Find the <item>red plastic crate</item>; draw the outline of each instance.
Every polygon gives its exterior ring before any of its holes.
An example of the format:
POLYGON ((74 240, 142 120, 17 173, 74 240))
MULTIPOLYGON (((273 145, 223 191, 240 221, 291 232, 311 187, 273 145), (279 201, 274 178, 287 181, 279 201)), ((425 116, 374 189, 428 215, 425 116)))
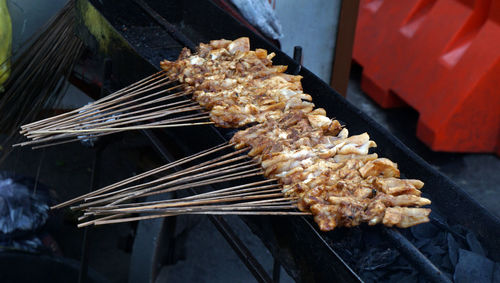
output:
POLYGON ((464 1, 452 0, 410 0, 400 1, 378 0, 361 0, 360 8, 353 53, 354 61, 363 66, 362 89, 384 108, 410 105, 420 113, 417 129, 417 136, 434 150, 458 152, 496 152, 500 156, 500 1, 488 0, 464 1))

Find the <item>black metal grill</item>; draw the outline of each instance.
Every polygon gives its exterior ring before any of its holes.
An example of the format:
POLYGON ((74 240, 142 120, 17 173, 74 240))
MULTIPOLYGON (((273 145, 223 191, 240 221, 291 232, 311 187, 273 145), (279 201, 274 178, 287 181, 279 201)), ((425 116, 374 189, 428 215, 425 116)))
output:
MULTIPOLYGON (((465 240, 464 236, 457 231, 456 225, 476 235, 493 260, 500 261, 500 221, 468 196, 465 192, 446 177, 439 173, 373 120, 349 103, 313 74, 280 51, 264 39, 253 33, 209 1, 198 0, 186 1, 115 1, 91 1, 120 34, 129 41, 133 49, 118 49, 112 51, 113 71, 117 85, 123 86, 152 73, 163 59, 175 60, 182 46, 194 47, 196 43, 222 38, 232 39, 243 36, 250 37, 252 48, 264 48, 277 54, 273 63, 288 65, 290 70, 299 70, 305 92, 311 94, 317 107, 325 108, 330 117, 334 116, 347 126, 352 134, 367 132, 378 145, 377 153, 396 162, 406 178, 416 178, 425 182, 424 195, 432 200, 431 222, 420 226, 465 240)), ((447 274, 433 263, 433 258, 426 257, 415 245, 420 245, 416 236, 419 232, 385 228, 363 226, 351 229, 342 228, 327 233, 319 232, 311 217, 268 217, 246 216, 241 217, 254 233, 261 238, 273 255, 295 280, 325 282, 334 279, 345 282, 356 282, 361 280, 353 259, 367 251, 360 251, 359 244, 378 238, 373 245, 380 243, 393 248, 392 252, 403 255, 412 267, 407 268, 417 270, 431 282, 451 282, 447 274)), ((163 131, 144 132, 161 155, 169 161, 219 144, 231 138, 231 131, 206 126, 199 128, 176 128, 163 131), (201 142, 199 136, 205 137, 201 142)), ((233 232, 223 217, 210 217, 213 223, 228 241, 259 281, 266 282, 272 281, 249 251, 233 232)), ((151 235, 163 236, 171 220, 159 220, 146 224, 140 224, 138 230, 151 235)), ((147 257, 153 259, 148 263, 153 264, 159 245, 153 243, 147 257)))

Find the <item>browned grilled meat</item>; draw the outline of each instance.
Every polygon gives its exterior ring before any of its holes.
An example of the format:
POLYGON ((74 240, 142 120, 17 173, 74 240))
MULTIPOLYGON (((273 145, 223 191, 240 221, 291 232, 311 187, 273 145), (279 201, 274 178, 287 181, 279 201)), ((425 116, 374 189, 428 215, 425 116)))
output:
POLYGON ((249 39, 244 37, 234 40, 215 40, 206 45, 201 43, 195 55, 185 48, 176 62, 162 61, 161 65, 169 77, 183 83, 186 90, 192 91, 192 98, 209 111, 211 119, 217 126, 238 128, 250 124, 256 124, 236 133, 232 139, 236 149, 250 146, 249 155, 261 164, 266 177, 278 179, 282 186, 284 195, 298 199, 298 209, 312 213, 321 230, 331 230, 339 226, 351 227, 366 222, 370 225, 381 223, 388 226, 407 227, 428 221, 430 210, 419 207, 430 204, 430 200, 420 197, 421 181, 400 179, 397 164, 386 158, 379 158, 376 153, 370 153, 370 148, 377 147, 367 133, 350 136, 347 129, 343 129, 338 121, 328 118, 324 109, 314 109, 311 96, 303 92, 299 76, 285 74, 286 66, 274 66, 271 61, 275 54, 262 49, 250 50, 249 39))

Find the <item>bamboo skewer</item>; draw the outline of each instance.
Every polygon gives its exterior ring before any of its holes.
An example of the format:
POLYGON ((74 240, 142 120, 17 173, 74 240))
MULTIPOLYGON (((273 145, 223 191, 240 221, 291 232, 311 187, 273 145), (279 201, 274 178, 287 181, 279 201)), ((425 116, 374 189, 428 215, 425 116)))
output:
MULTIPOLYGON (((87 206, 95 204, 95 202, 88 202, 89 200, 96 199, 101 199, 101 203, 104 201, 108 201, 131 195, 135 192, 137 195, 138 190, 146 188, 151 185, 173 179, 178 176, 171 175, 146 183, 126 188, 110 193, 108 193, 93 197, 84 199, 88 203, 84 204, 87 206)), ((176 190, 184 189, 185 188, 202 186, 219 182, 221 182, 220 180, 224 178, 229 178, 233 176, 227 175, 222 177, 218 177, 210 179, 197 182, 192 182, 194 180, 202 178, 208 176, 207 175, 203 176, 196 176, 194 178, 186 180, 191 182, 179 186, 174 186, 170 187, 171 191, 176 190)), ((185 183, 186 178, 164 183, 155 187, 150 187, 151 190, 164 187, 168 187, 169 185, 173 185, 185 183)))
MULTIPOLYGON (((169 110, 178 109, 178 107, 173 107, 183 103, 192 103, 191 107, 195 105, 191 100, 182 100, 182 101, 171 103, 150 108, 146 109, 137 110, 132 112, 121 113, 121 111, 126 111, 143 106, 145 105, 136 105, 122 109, 111 111, 108 109, 105 110, 108 112, 103 112, 100 114, 96 114, 95 112, 91 112, 81 117, 73 117, 66 121, 55 124, 48 125, 43 128, 46 129, 63 129, 68 128, 75 127, 75 124, 70 123, 74 121, 78 121, 78 125, 77 123, 76 126, 84 126, 94 124, 102 121, 106 121, 112 119, 119 119, 119 118, 157 109, 160 109, 164 107, 169 107, 164 111, 169 110), (120 113, 119 115, 115 115, 115 113, 120 113)), ((28 131, 23 129, 20 133, 24 134, 28 131)), ((32 128, 31 131, 37 130, 32 128)))
MULTIPOLYGON (((217 183, 225 182, 258 175, 261 174, 252 173, 254 174, 245 174, 247 175, 236 174, 236 176, 229 177, 225 176, 199 182, 185 184, 183 185, 171 187, 162 191, 150 192, 139 197, 142 197, 157 194, 159 194, 196 187, 209 185, 217 183)), ((75 210, 88 209, 94 205, 106 203, 114 199, 112 198, 110 199, 100 200, 89 203, 85 203, 75 207, 71 208, 75 210)), ((104 206, 106 207, 115 207, 121 202, 135 198, 138 196, 129 196, 128 198, 124 197, 121 199, 116 200, 104 206)))
MULTIPOLYGON (((54 136, 50 136, 45 138, 41 138, 35 137, 34 140, 20 143, 13 145, 14 147, 38 144, 55 140, 60 140, 65 138, 69 138, 66 141, 47 144, 35 147, 33 148, 40 148, 58 144, 61 144, 79 140, 84 140, 97 137, 111 134, 127 130, 127 129, 122 127, 116 130, 111 131, 107 132, 93 133, 87 136, 79 136, 75 137, 75 135, 66 133, 67 134, 59 134, 54 136)), ((159 128, 178 127, 187 124, 179 122, 184 122, 200 120, 208 119, 209 118, 208 114, 204 113, 198 113, 189 116, 193 118, 182 119, 183 117, 173 119, 169 119, 162 121, 144 124, 141 129, 150 128, 159 128)), ((200 123, 206 124, 204 123, 210 124, 213 122, 198 122, 200 123)))
MULTIPOLYGON (((282 202, 286 202, 286 204, 294 204, 291 201, 296 199, 289 197, 281 197, 281 189, 277 188, 280 185, 276 185, 257 187, 248 189, 240 190, 223 195, 221 194, 215 197, 211 196, 195 199, 189 199, 189 197, 177 199, 172 199, 153 202, 134 203, 114 205, 109 205, 97 207, 90 207, 85 210, 89 212, 96 211, 122 209, 128 210, 143 209, 149 208, 152 209, 193 205, 216 203, 234 202, 235 201, 248 200, 254 198, 263 198, 263 200, 245 202, 245 204, 249 204, 257 206, 263 204, 268 205, 271 203, 278 204, 282 204, 282 202), (280 198, 272 198, 268 199, 268 197, 273 197, 276 196, 280 196, 280 198)), ((235 204, 230 204, 230 206, 240 205, 242 203, 237 203, 235 204)))
MULTIPOLYGON (((173 114, 198 110, 202 110, 201 106, 188 106, 190 107, 178 108, 172 110, 166 109, 162 111, 158 111, 136 116, 121 119, 117 119, 111 116, 106 119, 112 121, 106 122, 97 123, 99 126, 94 129, 97 129, 103 128, 104 125, 118 125, 134 123, 146 120, 157 118, 168 115, 173 114)), ((60 133, 71 133, 71 128, 66 130, 55 128, 57 129, 34 130, 30 131, 30 134, 25 135, 28 137, 33 137, 33 135, 41 134, 60 133)), ((73 128, 88 127, 93 124, 88 124, 84 123, 73 127, 73 128)), ((93 129, 83 129, 81 130, 73 130, 76 131, 92 131, 93 129)))
MULTIPOLYGON (((189 174, 212 168, 230 163, 241 160, 246 158, 246 156, 242 156, 225 160, 224 159, 241 153, 247 150, 246 148, 230 153, 214 159, 198 164, 177 172, 168 175, 153 181, 130 187, 124 188, 119 190, 97 195, 97 196, 90 197, 83 199, 86 201, 92 200, 98 198, 106 197, 111 195, 118 194, 128 191, 133 190, 140 189, 146 186, 180 177, 189 174)), ((154 174, 159 173, 158 171, 154 174)))
POLYGON ((82 201, 85 202, 71 208, 84 211, 79 227, 94 225, 117 223, 183 214, 242 214, 265 215, 307 215, 292 210, 296 209, 296 198, 284 197, 279 184, 274 183, 275 179, 256 181, 211 191, 176 199, 171 199, 134 203, 127 203, 129 201, 151 195, 159 194, 238 180, 245 180, 252 177, 262 175, 262 169, 245 155, 240 155, 249 149, 245 148, 225 154, 221 154, 223 150, 230 148, 233 144, 223 144, 200 153, 160 167, 96 191, 71 202, 82 201), (158 177, 153 180, 144 182, 145 178, 160 174, 174 167, 212 154, 220 155, 205 161, 178 171, 158 177), (130 215, 139 213, 147 215, 136 217, 130 215), (95 219, 85 221, 90 217, 95 219))
MULTIPOLYGON (((77 120, 83 121, 86 119, 96 117, 101 117, 106 115, 110 115, 114 113, 127 110, 132 109, 143 106, 144 103, 127 107, 127 108, 110 112, 104 112, 104 110, 107 111, 130 104, 137 101, 131 101, 116 105, 115 105, 107 109, 102 105, 94 105, 94 107, 88 107, 84 106, 76 114, 60 120, 56 120, 55 122, 51 123, 47 123, 37 127, 28 127, 32 130, 39 128, 49 128, 68 123, 77 120), (97 111, 103 111, 102 114, 97 113, 97 111)), ((161 98, 164 99, 159 101, 174 99, 187 93, 185 92, 180 92, 165 96, 161 98)), ((22 128, 21 133, 26 132, 26 128, 22 128)), ((146 105, 153 103, 158 102, 158 101, 153 102, 149 101, 146 105)), ((166 90, 174 89, 175 88, 170 88, 166 90)))
POLYGON ((178 208, 170 209, 150 209, 131 211, 133 212, 125 211, 102 211, 96 212, 91 215, 95 216, 120 215, 143 214, 163 214, 165 213, 180 214, 198 212, 214 211, 218 211, 233 212, 233 214, 237 214, 238 212, 259 211, 280 211, 284 212, 295 208, 295 206, 291 205, 271 206, 218 206, 214 207, 210 206, 202 207, 191 207, 182 209, 178 208))
POLYGON ((181 84, 173 85, 177 82, 169 78, 165 71, 161 71, 94 102, 77 109, 52 117, 21 126, 20 133, 30 140, 13 145, 16 146, 25 146, 30 145, 34 148, 39 148, 81 140, 93 139, 105 134, 109 134, 131 130, 179 127, 205 125, 213 124, 208 113, 202 112, 204 108, 187 98, 193 92, 189 90, 183 90, 175 91, 185 86, 181 84), (188 112, 199 112, 193 114, 188 112))
POLYGON ((273 198, 275 199, 267 199, 264 198, 272 196, 277 197, 281 195, 277 193, 275 194, 270 194, 263 196, 252 196, 252 198, 233 198, 227 202, 236 201, 243 201, 236 203, 224 203, 224 200, 214 200, 200 201, 192 204, 190 203, 182 203, 178 206, 173 206, 149 207, 139 206, 124 208, 118 208, 98 207, 91 209, 85 210, 84 215, 88 216, 93 215, 97 215, 117 213, 123 214, 150 213, 174 211, 183 211, 208 210, 240 208, 240 210, 243 208, 247 209, 260 208, 271 208, 269 207, 291 209, 295 208, 295 204, 288 199, 273 198), (245 201, 254 199, 264 199, 268 201, 263 203, 256 203, 252 201, 245 201))
POLYGON ((79 109, 77 109, 64 113, 51 117, 37 121, 21 126, 22 129, 29 128, 41 125, 41 124, 45 124, 51 121, 61 119, 68 116, 91 107, 91 105, 100 103, 111 99, 127 91, 133 90, 135 88, 143 85, 148 83, 154 79, 155 77, 159 77, 165 75, 165 71, 161 71, 150 76, 136 82, 126 87, 119 90, 114 93, 100 99, 91 104, 86 105, 79 109))
MULTIPOLYGON (((23 142, 13 145, 13 147, 32 145, 40 144, 46 142, 50 142, 44 145, 34 146, 33 149, 37 149, 55 145, 69 143, 69 142, 85 140, 107 135, 120 132, 127 130, 128 129, 120 128, 119 130, 115 130, 107 132, 93 133, 89 135, 81 136, 76 136, 76 138, 74 134, 61 134, 44 138, 35 138, 31 141, 23 142), (67 140, 62 141, 49 143, 54 140, 61 140, 67 137, 67 140)), ((140 129, 153 128, 161 128, 178 127, 186 125, 186 123, 174 124, 180 122, 186 122, 209 119, 209 116, 205 113, 198 113, 194 115, 188 115, 193 118, 181 119, 185 117, 181 117, 173 119, 168 119, 164 121, 146 124, 140 129)), ((212 124, 212 122, 201 122, 204 124, 212 124)))
MULTIPOLYGON (((157 189, 168 187, 170 185, 175 185, 183 182, 176 180, 165 183, 144 189, 141 188, 147 187, 141 185, 132 189, 137 189, 134 191, 110 196, 103 199, 96 200, 91 202, 87 202, 77 207, 74 207, 74 209, 79 209, 91 206, 97 204, 105 203, 109 201, 123 200, 124 197, 128 199, 151 195, 149 193, 157 189), (136 190, 141 189, 143 190, 136 190)), ((193 182, 176 186, 172 186, 165 190, 160 191, 154 194, 164 193, 168 192, 185 189, 194 187, 207 185, 221 182, 226 181, 229 179, 233 180, 239 178, 243 175, 240 173, 230 175, 197 182, 193 182)))
MULTIPOLYGON (((199 214, 222 215, 279 215, 283 216, 288 215, 298 215, 296 216, 305 215, 311 215, 311 212, 291 211, 234 211, 199 211, 197 212, 184 212, 181 214, 199 214)), ((161 218, 179 215, 180 213, 164 213, 166 214, 149 215, 133 217, 123 218, 108 220, 100 218, 100 219, 90 221, 79 224, 78 225, 79 228, 84 227, 91 225, 97 225, 114 224, 128 222, 144 220, 148 220, 157 218, 161 218)))
MULTIPOLYGON (((229 197, 240 196, 244 193, 252 192, 256 194, 260 194, 270 192, 277 192, 282 189, 276 188, 280 185, 276 184, 271 185, 251 188, 237 191, 238 192, 223 192, 219 194, 213 195, 198 194, 193 196, 176 199, 170 199, 158 201, 137 203, 133 203, 119 204, 111 206, 108 205, 97 208, 106 209, 121 208, 142 206, 153 205, 157 205, 170 204, 174 206, 178 205, 182 202, 190 202, 199 201, 200 199, 204 201, 209 200, 217 200, 223 197, 229 197)), ((94 207, 90 207, 87 209, 91 211, 98 207, 94 207)))
POLYGON ((214 124, 214 122, 196 122, 192 123, 187 123, 171 124, 169 123, 152 125, 140 126, 134 126, 114 128, 98 128, 92 129, 70 130, 62 130, 40 131, 35 131, 35 133, 40 134, 66 133, 95 133, 115 131, 135 130, 150 129, 162 128, 177 127, 190 126, 201 125, 205 125, 214 124))
MULTIPOLYGON (((176 191, 182 189, 186 189, 193 186, 189 184, 183 186, 179 186, 168 188, 161 190, 157 190, 164 188, 168 186, 168 184, 162 184, 150 188, 144 189, 139 191, 120 198, 112 202, 111 205, 140 197, 144 197, 153 195, 166 193, 176 191)), ((213 179, 211 184, 223 182, 261 175, 263 173, 261 172, 256 173, 262 169, 258 168, 244 172, 240 172, 229 174, 225 176, 213 179)), ((191 179, 195 180, 205 177, 203 176, 198 176, 191 179)), ((226 172, 218 172, 217 176, 224 173, 226 172)), ((175 181, 176 184, 180 182, 175 181)), ((232 168, 227 171, 232 170, 232 168)))
MULTIPOLYGON (((89 216, 94 216, 102 214, 118 213, 122 214, 126 212, 129 213, 158 212, 160 208, 164 208, 168 207, 168 212, 177 214, 181 213, 197 211, 201 212, 208 209, 212 211, 219 210, 225 211, 232 210, 234 214, 239 214, 234 211, 254 209, 292 209, 296 207, 290 202, 294 198, 283 198, 278 184, 267 185, 258 187, 248 188, 249 184, 245 184, 212 192, 184 198, 176 200, 166 200, 161 203, 125 204, 119 205, 113 204, 109 206, 88 208, 86 213, 84 219, 89 216), (199 206, 200 205, 234 202, 235 201, 246 201, 241 203, 221 205, 199 206), (261 199, 257 201, 249 201, 249 200, 261 199), (188 208, 179 208, 188 206, 188 208), (202 197, 198 200, 194 199, 202 197), (152 211, 147 209, 155 209, 152 211)), ((269 180, 253 182, 259 184, 269 182, 269 180)), ((188 186, 193 184, 187 184, 188 186)), ((160 211, 166 211, 165 209, 160 211)))
MULTIPOLYGON (((79 219, 83 219, 89 216, 97 216, 108 215, 104 217, 109 217, 111 213, 117 217, 139 213, 156 213, 162 215, 197 214, 197 213, 221 211, 222 212, 230 212, 230 214, 242 214, 239 212, 254 212, 257 210, 276 210, 270 214, 278 213, 283 215, 288 214, 296 215, 298 211, 288 211, 296 208, 290 200, 295 200, 292 198, 277 198, 265 200, 245 202, 233 204, 221 205, 201 206, 183 207, 163 209, 156 209, 114 210, 106 209, 106 207, 102 210, 95 209, 94 211, 86 212, 84 216, 79 219)), ((299 212, 299 215, 306 215, 311 213, 305 213, 299 212)), ((104 218, 100 218, 89 222, 98 221, 104 218)))
MULTIPOLYGON (((262 171, 257 171, 261 169, 253 169, 255 170, 250 170, 246 172, 241 172, 230 174, 230 175, 212 179, 210 181, 206 181, 206 185, 221 183, 226 182, 248 178, 262 175, 262 171), (250 172, 253 171, 255 172, 250 172), (242 174, 245 173, 247 174, 242 174)), ((149 192, 141 194, 140 197, 150 196, 153 195, 176 191, 181 189, 185 189, 189 188, 189 184, 186 184, 185 187, 179 188, 171 188, 158 191, 149 192)), ((135 199, 138 196, 134 196, 135 199)))
POLYGON ((233 195, 231 198, 225 197, 203 199, 189 202, 182 202, 182 198, 177 202, 150 205, 136 204, 121 205, 122 207, 113 206, 95 207, 86 209, 87 212, 79 219, 82 220, 90 216, 94 216, 103 214, 118 213, 122 214, 125 213, 162 212, 169 211, 169 212, 180 213, 190 211, 217 210, 236 210, 267 209, 294 209, 295 207, 293 200, 297 199, 289 197, 283 197, 279 189, 262 190, 258 193, 241 193, 233 195), (233 202, 236 201, 245 201, 240 203, 217 205, 199 206, 202 205, 233 202), (258 201, 251 201, 256 199, 258 201))
POLYGON ((96 212, 102 212, 106 211, 111 212, 122 212, 127 211, 134 212, 143 212, 148 209, 160 209, 182 207, 195 205, 199 205, 219 203, 239 201, 253 199, 259 199, 277 196, 282 196, 280 189, 275 189, 273 190, 263 190, 257 194, 253 193, 248 193, 236 194, 236 195, 227 197, 227 196, 215 198, 206 199, 182 202, 182 201, 173 202, 169 203, 159 204, 150 205, 138 204, 132 207, 111 207, 106 206, 102 207, 93 207, 86 210, 93 213, 96 212))
MULTIPOLYGON (((144 202, 141 204, 147 205, 154 204, 169 203, 178 201, 183 200, 194 200, 202 198, 208 199, 220 195, 230 193, 237 190, 241 192, 241 191, 261 188, 264 189, 274 188, 279 186, 278 184, 274 184, 262 186, 255 187, 248 189, 248 188, 256 185, 260 185, 275 181, 275 179, 264 179, 266 180, 255 182, 249 183, 242 185, 221 189, 204 193, 200 193, 195 195, 185 197, 178 199, 170 199, 155 201, 144 202)), ((113 206, 105 206, 108 207, 127 207, 137 205, 136 203, 129 203, 125 204, 121 204, 113 206)))
POLYGON ((73 204, 86 198, 110 191, 120 186, 132 183, 140 179, 148 177, 192 161, 209 155, 215 153, 233 146, 233 144, 229 143, 224 143, 195 154, 164 165, 154 169, 137 175, 102 188, 88 193, 72 199, 51 207, 51 209, 55 209, 64 207, 73 204))

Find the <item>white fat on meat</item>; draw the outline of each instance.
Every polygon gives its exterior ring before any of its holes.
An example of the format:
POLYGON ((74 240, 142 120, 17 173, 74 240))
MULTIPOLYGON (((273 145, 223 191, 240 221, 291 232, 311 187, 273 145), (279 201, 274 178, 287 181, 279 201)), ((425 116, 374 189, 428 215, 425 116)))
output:
POLYGON ((235 91, 237 91, 241 90, 242 86, 237 86, 235 85, 238 83, 236 79, 235 79, 228 78, 223 80, 221 86, 225 88, 234 88, 236 86, 236 87, 238 90, 235 89, 235 91))
POLYGON ((191 56, 190 60, 190 64, 193 65, 203 65, 205 61, 206 60, 198 56, 191 56))
POLYGON ((243 38, 239 38, 230 43, 227 47, 227 49, 231 54, 235 54, 237 52, 248 52, 250 49, 250 45, 249 38, 245 37, 241 37, 243 38))
POLYGON ((230 53, 225 49, 222 48, 220 49, 211 50, 209 53, 211 61, 212 60, 216 60, 223 56, 224 55, 230 55, 230 53))
POLYGON ((325 116, 321 115, 307 115, 308 120, 309 122, 314 128, 319 129, 325 130, 328 129, 328 128, 332 122, 332 120, 325 116))

